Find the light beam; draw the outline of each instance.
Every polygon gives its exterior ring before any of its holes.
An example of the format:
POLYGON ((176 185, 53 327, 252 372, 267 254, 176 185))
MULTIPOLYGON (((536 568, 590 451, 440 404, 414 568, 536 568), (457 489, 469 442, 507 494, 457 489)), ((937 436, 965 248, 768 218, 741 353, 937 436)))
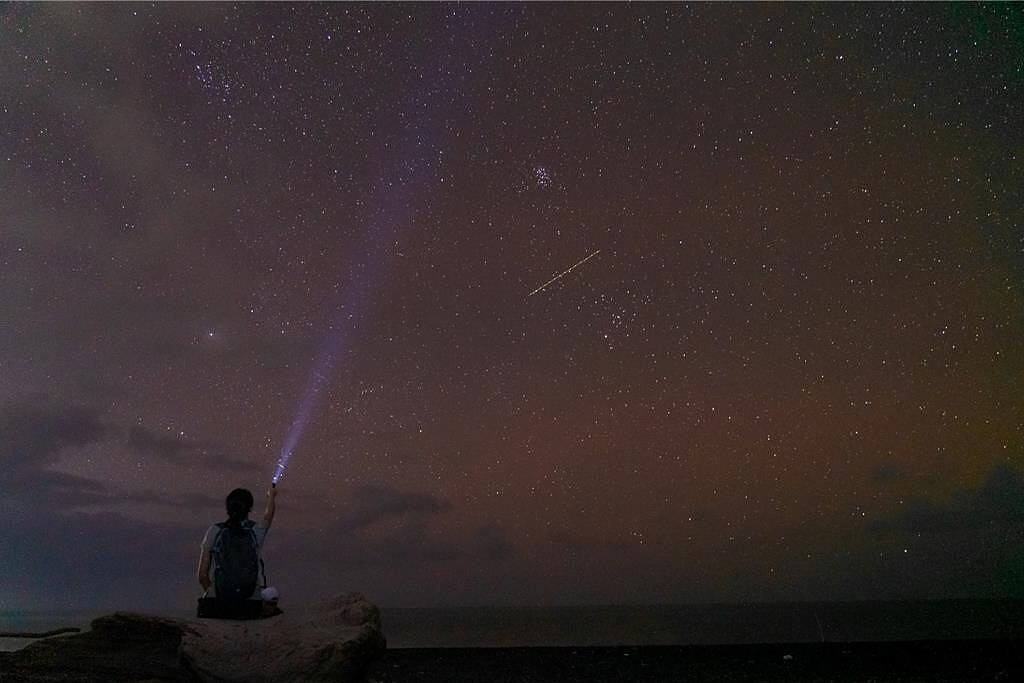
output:
MULTIPOLYGON (((425 68, 423 73, 439 73, 445 76, 429 82, 429 90, 411 90, 404 106, 398 108, 399 118, 395 119, 392 133, 384 137, 383 153, 376 161, 374 175, 380 180, 373 189, 368 204, 379 208, 369 218, 362 239, 350 252, 356 256, 351 271, 351 281, 345 289, 343 301, 317 357, 294 418, 287 431, 271 478, 275 484, 281 479, 302 436, 315 414, 322 394, 329 385, 345 334, 354 333, 383 273, 399 243, 399 235, 402 228, 414 223, 416 206, 433 186, 440 152, 445 147, 442 132, 459 129, 451 124, 460 118, 469 116, 469 110, 454 108, 466 99, 460 95, 467 86, 457 68, 441 68, 451 54, 442 50, 438 55, 438 68, 425 68)), ((487 40, 467 41, 454 34, 449 38, 452 45, 486 46, 487 40)), ((482 25, 475 22, 471 13, 461 26, 464 31, 479 31, 482 25)), ((464 63, 475 63, 484 57, 471 51, 461 57, 464 63)))

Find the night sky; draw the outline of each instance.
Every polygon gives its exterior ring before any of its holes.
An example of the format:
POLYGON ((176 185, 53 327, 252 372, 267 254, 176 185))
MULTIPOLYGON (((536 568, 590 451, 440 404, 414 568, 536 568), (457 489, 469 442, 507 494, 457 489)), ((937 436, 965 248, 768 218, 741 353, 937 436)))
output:
POLYGON ((223 497, 237 485, 256 492, 258 514, 290 425, 299 438, 280 486, 279 509, 264 552, 271 581, 291 604, 354 589, 386 605, 584 604, 1024 596, 1024 8, 1009 4, 964 5, 446 5, 6 4, 0 10, 0 604, 10 608, 182 607, 194 604, 199 543, 208 524, 224 519, 223 497))

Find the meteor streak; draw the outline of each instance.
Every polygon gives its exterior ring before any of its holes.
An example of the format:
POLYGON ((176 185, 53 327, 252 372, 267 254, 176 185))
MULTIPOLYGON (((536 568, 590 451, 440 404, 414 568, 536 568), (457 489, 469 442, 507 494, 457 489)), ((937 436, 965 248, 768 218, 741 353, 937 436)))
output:
POLYGON ((600 249, 595 251, 569 268, 560 273, 532 291, 527 296, 527 298, 541 291, 554 282, 563 277, 596 255, 600 253, 600 249))

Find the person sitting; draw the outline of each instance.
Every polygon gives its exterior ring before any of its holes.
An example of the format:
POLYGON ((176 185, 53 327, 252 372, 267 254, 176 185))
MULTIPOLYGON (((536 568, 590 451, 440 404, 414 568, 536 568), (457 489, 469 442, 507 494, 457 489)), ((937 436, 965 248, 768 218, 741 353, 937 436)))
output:
POLYGON ((280 613, 276 606, 276 590, 266 588, 265 571, 262 584, 260 578, 263 563, 260 554, 275 513, 277 489, 273 486, 268 492, 266 509, 262 520, 255 522, 248 518, 255 501, 250 491, 240 488, 234 490, 224 499, 228 517, 226 521, 212 525, 207 530, 202 541, 198 573, 198 580, 205 592, 199 603, 198 616, 220 618, 258 618, 280 613), (263 592, 267 592, 270 605, 264 606, 263 592), (211 565, 213 569, 213 582, 210 578, 211 565))

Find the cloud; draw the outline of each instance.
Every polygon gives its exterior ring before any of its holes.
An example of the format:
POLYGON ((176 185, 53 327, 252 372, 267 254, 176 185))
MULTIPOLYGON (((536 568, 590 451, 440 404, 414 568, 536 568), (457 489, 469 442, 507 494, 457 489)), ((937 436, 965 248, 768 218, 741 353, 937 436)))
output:
POLYGON ((345 557, 351 564, 376 566, 394 563, 414 563, 444 559, 459 554, 459 548, 430 531, 428 522, 451 509, 451 503, 428 493, 401 490, 386 486, 364 485, 354 489, 352 510, 324 529, 317 541, 304 551, 326 558, 345 557))
POLYGON ((980 488, 961 490, 954 494, 949 501, 942 503, 924 500, 912 501, 892 518, 875 522, 868 527, 872 532, 917 535, 953 534, 978 531, 1019 529, 1024 522, 1024 480, 1019 471, 1005 464, 999 464, 992 470, 980 488))
POLYGON ((355 529, 362 528, 383 520, 414 516, 426 517, 443 513, 451 510, 451 504, 447 501, 427 493, 402 491, 390 487, 373 485, 365 485, 357 488, 354 493, 355 503, 352 513, 342 520, 342 526, 355 529))
POLYGON ((252 461, 231 453, 221 444, 190 439, 179 434, 152 430, 140 425, 133 425, 127 429, 126 444, 134 452, 157 457, 172 463, 181 463, 221 469, 233 469, 249 471, 257 471, 260 467, 252 461))
POLYGON ((508 559, 514 555, 515 549, 508 537, 508 533, 504 527, 492 520, 481 525, 473 535, 469 547, 470 554, 481 559, 496 561, 508 559))
POLYGON ((495 521, 485 522, 464 538, 455 538, 432 530, 432 523, 454 508, 450 502, 429 493, 396 489, 388 486, 367 485, 358 487, 354 490, 352 510, 332 523, 318 529, 315 533, 289 538, 287 555, 309 558, 319 562, 332 562, 342 557, 348 567, 414 567, 429 563, 452 562, 475 560, 490 562, 507 559, 514 554, 514 548, 505 529, 495 521))
POLYGON ((80 447, 106 440, 110 433, 110 427, 100 420, 99 411, 86 407, 56 404, 40 398, 32 398, 22 401, 5 403, 0 410, 0 434, 4 435, 0 447, 0 465, 4 468, 34 468, 55 462, 63 449, 70 447, 80 447))
POLYGON ((851 599, 916 599, 1020 596, 1023 575, 1019 560, 1024 549, 1024 481, 1019 470, 1004 464, 996 464, 979 486, 961 488, 945 500, 912 499, 888 516, 868 522, 859 534, 843 539, 838 543, 822 538, 826 543, 806 567, 806 573, 795 572, 793 591, 809 586, 816 590, 808 597, 829 599, 837 594, 851 599))
POLYGON ((72 609, 102 605, 149 609, 171 605, 188 606, 182 600, 197 589, 192 586, 202 528, 183 525, 150 523, 115 513, 89 514, 63 513, 47 509, 36 509, 15 516, 16 522, 5 529, 4 562, 0 563, 0 583, 9 591, 8 598, 24 595, 31 597, 31 609, 72 609))
POLYGON ((188 510, 223 509, 225 498, 199 493, 166 494, 152 489, 147 489, 140 492, 120 492, 112 495, 104 501, 112 504, 127 503, 152 504, 188 510))
POLYGON ((5 403, 0 410, 0 482, 6 483, 11 499, 32 501, 54 510, 103 502, 107 499, 107 488, 100 482, 71 474, 48 469, 58 460, 65 449, 78 448, 105 441, 113 430, 100 419, 99 411, 81 406, 56 404, 45 399, 33 397, 22 401, 5 403))
POLYGON ((149 455, 154 455, 170 461, 177 460, 181 455, 186 454, 193 450, 194 446, 190 441, 178 435, 169 433, 165 434, 153 431, 133 424, 128 430, 127 443, 134 451, 149 455))
MULTIPOLYGON (((153 489, 122 490, 103 482, 52 469, 74 449, 108 444, 130 449, 139 455, 185 466, 254 467, 236 456, 221 456, 219 446, 136 425, 121 424, 100 410, 34 397, 0 405, 0 487, 12 493, 0 501, 0 516, 8 521, 0 579, 12 603, 40 609, 110 605, 122 608, 186 608, 196 591, 194 575, 200 537, 210 519, 194 519, 184 523, 152 522, 129 515, 135 505, 173 507, 187 515, 197 510, 222 511, 222 498, 202 492, 172 492, 153 489)), ((494 519, 457 535, 446 529, 446 516, 454 507, 449 500, 428 492, 368 484, 355 488, 342 514, 305 527, 281 524, 272 534, 267 563, 277 581, 292 582, 291 592, 312 599, 353 586, 416 601, 433 589, 442 599, 449 591, 473 581, 485 596, 493 569, 511 571, 516 550, 506 529, 494 519)))
POLYGON ((119 442, 139 454, 159 458, 178 465, 254 472, 259 469, 257 464, 231 454, 221 445, 153 431, 139 425, 124 427, 111 422, 99 410, 85 406, 58 402, 45 397, 34 396, 2 404, 0 409, 0 483, 5 484, 12 500, 55 511, 98 505, 117 506, 128 503, 159 504, 190 509, 222 505, 222 500, 200 494, 166 495, 151 490, 142 492, 117 491, 100 481, 52 469, 69 449, 84 448, 102 443, 119 442))
POLYGON ((890 463, 877 466, 871 473, 871 480, 878 484, 890 484, 898 481, 904 478, 905 474, 903 470, 897 464, 890 463))
POLYGON ((173 525, 148 523, 115 513, 85 514, 73 510, 86 506, 121 504, 147 495, 118 496, 102 482, 51 469, 69 449, 84 448, 116 438, 124 431, 106 421, 99 410, 34 396, 0 405, 0 484, 7 494, 0 502, 0 514, 8 521, 4 529, 4 562, 0 562, 0 582, 8 591, 8 598, 15 601, 19 595, 31 596, 33 608, 118 602, 141 605, 189 574, 198 541, 190 538, 201 532, 173 525), (60 604, 46 603, 47 596, 59 596, 60 604), (153 577, 145 582, 132 581, 139 577, 153 577))
POLYGON ((547 540, 556 547, 563 549, 574 556, 578 555, 598 557, 606 556, 610 554, 619 555, 629 552, 630 544, 624 541, 585 537, 583 536, 563 531, 558 531, 547 534, 547 540))

